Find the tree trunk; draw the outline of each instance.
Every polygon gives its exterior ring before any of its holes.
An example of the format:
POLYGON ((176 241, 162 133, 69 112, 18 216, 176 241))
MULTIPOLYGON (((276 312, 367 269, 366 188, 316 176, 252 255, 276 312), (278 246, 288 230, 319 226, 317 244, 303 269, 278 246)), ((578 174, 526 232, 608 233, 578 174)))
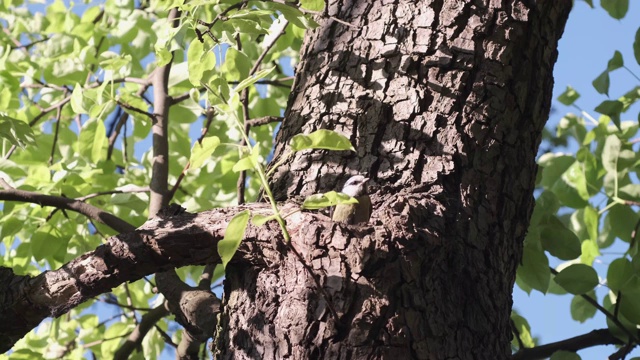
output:
POLYGON ((229 266, 216 348, 219 357, 228 359, 335 358, 499 359, 510 356, 510 329, 511 293, 533 204, 532 194, 536 172, 535 157, 550 107, 557 45, 571 6, 571 0, 511 1, 486 0, 328 2, 328 18, 307 35, 286 117, 278 137, 274 162, 287 155, 286 145, 292 136, 322 128, 337 130, 351 139, 357 153, 314 151, 298 152, 277 169, 271 181, 277 199, 338 189, 349 175, 360 173, 374 179, 374 215, 369 225, 349 227, 321 220, 300 224, 295 215, 288 219, 292 243, 304 262, 284 246, 264 245, 265 261, 249 266, 229 266))

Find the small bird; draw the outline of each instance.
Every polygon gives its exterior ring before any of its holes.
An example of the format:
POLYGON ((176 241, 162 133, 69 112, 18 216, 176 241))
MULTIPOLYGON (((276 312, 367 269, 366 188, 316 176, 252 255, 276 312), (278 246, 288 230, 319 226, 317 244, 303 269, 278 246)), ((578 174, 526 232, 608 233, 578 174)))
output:
POLYGON ((337 204, 333 212, 332 220, 335 222, 339 222, 349 224, 356 224, 370 221, 369 220, 371 215, 372 209, 370 197, 369 198, 367 184, 370 179, 360 175, 355 175, 348 179, 341 192, 357 199, 359 203, 355 204, 337 204))

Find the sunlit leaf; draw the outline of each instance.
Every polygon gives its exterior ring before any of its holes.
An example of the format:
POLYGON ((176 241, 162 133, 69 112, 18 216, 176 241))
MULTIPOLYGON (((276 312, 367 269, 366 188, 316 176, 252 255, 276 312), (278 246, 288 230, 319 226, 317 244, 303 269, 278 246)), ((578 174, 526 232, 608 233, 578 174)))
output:
POLYGON ((348 138, 334 131, 324 129, 320 129, 309 134, 299 134, 294 136, 291 140, 290 144, 292 151, 299 151, 307 149, 347 150, 355 151, 348 138))
POLYGON ((204 164, 207 159, 209 159, 215 150, 220 144, 220 138, 214 136, 202 138, 202 142, 195 142, 191 151, 190 162, 190 169, 198 169, 204 164))
POLYGON ((224 239, 218 242, 218 253, 221 257, 222 263, 225 268, 236 252, 244 236, 245 231, 247 227, 250 216, 250 210, 245 210, 236 214, 229 223, 225 231, 224 239))
POLYGON ((325 193, 321 194, 315 194, 308 197, 304 200, 304 202, 301 208, 311 210, 320 209, 332 206, 339 204, 350 204, 359 203, 356 199, 348 195, 333 191, 325 193))

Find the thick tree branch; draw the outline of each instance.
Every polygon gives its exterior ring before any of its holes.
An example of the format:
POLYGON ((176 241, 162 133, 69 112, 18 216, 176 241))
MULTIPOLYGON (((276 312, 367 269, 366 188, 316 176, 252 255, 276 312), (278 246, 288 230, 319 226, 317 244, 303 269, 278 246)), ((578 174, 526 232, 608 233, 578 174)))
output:
POLYGON ((38 204, 42 206, 51 206, 61 209, 65 209, 74 211, 84 215, 93 220, 106 225, 119 232, 127 232, 132 231, 136 228, 127 222, 112 214, 79 200, 56 196, 46 195, 33 192, 15 189, 7 189, 5 190, 0 190, 0 200, 9 201, 28 202, 38 204))
MULTIPOLYGON (((188 265, 204 264, 221 261, 217 252, 217 243, 222 240, 228 223, 237 211, 249 208, 255 211, 266 211, 266 204, 253 204, 239 209, 219 209, 196 214, 185 213, 177 216, 152 219, 134 231, 111 237, 102 245, 53 271, 47 271, 33 278, 14 274, 11 269, 0 267, 0 352, 5 352, 18 340, 47 317, 63 315, 76 306, 125 282, 137 280, 147 275, 188 265)), ((244 240, 234 258, 256 266, 268 260, 265 249, 284 249, 284 243, 279 227, 273 223, 268 223, 259 229, 251 226, 247 229, 244 240)))
POLYGON ((520 349, 517 353, 513 355, 512 360, 527 360, 544 359, 549 357, 555 352, 560 350, 571 351, 576 351, 587 348, 600 345, 620 345, 624 344, 621 340, 617 338, 607 329, 598 329, 585 334, 568 339, 532 348, 528 348, 520 349))

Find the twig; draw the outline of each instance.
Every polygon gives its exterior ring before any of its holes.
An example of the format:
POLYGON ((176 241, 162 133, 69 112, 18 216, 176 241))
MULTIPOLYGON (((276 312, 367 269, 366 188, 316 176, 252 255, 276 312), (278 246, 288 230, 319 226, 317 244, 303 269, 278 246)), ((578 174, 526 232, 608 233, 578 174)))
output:
POLYGON ((49 40, 52 37, 45 37, 45 38, 38 40, 36 40, 30 43, 26 44, 21 44, 21 43, 16 41, 16 44, 20 44, 21 45, 11 46, 11 50, 20 49, 28 49, 33 46, 39 43, 41 43, 49 40))
POLYGON ((3 188, 7 190, 11 190, 14 189, 9 183, 4 180, 4 178, 0 177, 0 186, 3 188))
POLYGON ((633 349, 633 348, 638 345, 631 342, 630 342, 608 357, 608 360, 621 360, 625 359, 626 355, 628 355, 633 349))
POLYGON ((282 117, 270 116, 266 116, 260 118, 252 119, 246 122, 249 126, 250 127, 254 127, 266 125, 270 123, 282 122, 285 119, 282 117))
POLYGON ((631 238, 628 251, 631 251, 636 243, 637 243, 637 239, 638 231, 640 228, 640 217, 636 222, 635 226, 633 232, 632 230, 631 238))
MULTIPOLYGON (((110 160, 112 155, 116 140, 119 134, 122 127, 126 125, 129 115, 127 112, 123 112, 118 121, 114 130, 110 135, 108 142, 108 147, 107 160, 110 160)), ((141 97, 147 90, 151 84, 151 79, 152 73, 149 78, 146 79, 146 81, 136 93, 136 95, 141 97)), ((124 137, 126 142, 126 131, 124 137)), ((126 151, 126 144, 124 148, 126 151)))
POLYGON ((130 310, 141 311, 149 311, 153 310, 151 308, 147 308, 137 307, 120 303, 116 300, 114 300, 108 297, 101 297, 96 300, 107 304, 108 304, 120 307, 121 308, 125 308, 130 310))
POLYGON ((217 38, 212 34, 211 29, 215 24, 218 20, 223 20, 223 21, 227 19, 227 14, 231 11, 235 9, 240 9, 245 6, 248 2, 248 0, 244 0, 230 6, 217 15, 211 22, 206 22, 202 20, 197 20, 197 24, 205 26, 208 28, 203 33, 197 28, 194 29, 200 42, 204 42, 202 35, 205 34, 209 36, 215 43, 219 42, 217 38))
POLYGON ((58 137, 61 118, 61 111, 63 106, 61 106, 57 108, 55 128, 53 142, 51 149, 50 157, 48 162, 50 166, 53 164, 58 137))
POLYGON ((119 100, 115 100, 117 104, 125 109, 144 115, 148 117, 152 120, 155 120, 156 115, 158 114, 150 113, 148 112, 123 102, 119 100))

